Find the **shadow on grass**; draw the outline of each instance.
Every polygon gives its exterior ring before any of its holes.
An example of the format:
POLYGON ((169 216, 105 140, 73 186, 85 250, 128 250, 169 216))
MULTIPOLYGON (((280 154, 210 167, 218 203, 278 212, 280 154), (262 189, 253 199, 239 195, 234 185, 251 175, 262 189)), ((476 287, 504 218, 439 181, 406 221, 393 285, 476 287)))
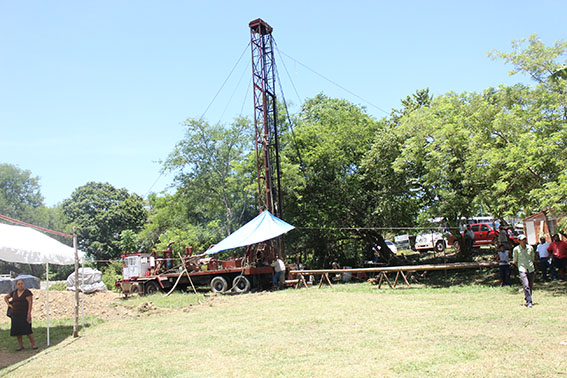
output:
MULTIPOLYGON (((500 285, 499 271, 497 267, 492 269, 449 270, 445 271, 431 271, 417 277, 419 282, 430 287, 444 288, 454 286, 479 285, 496 287, 500 285)), ((567 281, 561 281, 541 282, 539 279, 541 276, 540 272, 536 271, 536 281, 534 284, 534 291, 544 291, 554 296, 564 296, 567 292, 567 281)), ((512 268, 510 280, 511 282, 511 288, 521 288, 522 286, 517 269, 512 268)), ((516 294, 516 290, 510 290, 509 294, 516 294)))
MULTIPOLYGON (((45 322, 40 322, 40 326, 34 326, 33 331, 36 344, 39 348, 38 350, 32 350, 27 336, 23 336, 24 351, 16 351, 17 345, 17 338, 10 336, 10 322, 0 323, 0 376, 9 373, 10 366, 25 360, 33 356, 47 348, 46 338, 47 330, 45 322)), ((51 322, 49 330, 50 336, 50 347, 54 346, 58 344, 68 337, 72 335, 73 329, 72 320, 55 320, 51 322)))

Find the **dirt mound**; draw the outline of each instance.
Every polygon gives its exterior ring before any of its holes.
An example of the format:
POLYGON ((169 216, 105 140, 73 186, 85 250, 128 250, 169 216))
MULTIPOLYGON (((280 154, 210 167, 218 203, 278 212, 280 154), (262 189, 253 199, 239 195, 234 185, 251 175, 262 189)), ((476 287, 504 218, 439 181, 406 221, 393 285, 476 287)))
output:
MULTIPOLYGON (((84 294, 84 310, 85 316, 90 316, 95 315, 103 319, 113 319, 127 315, 131 310, 119 304, 120 298, 120 294, 113 292, 99 292, 91 294, 84 294)), ((50 319, 65 318, 73 318, 75 309, 75 293, 68 291, 52 291, 49 291, 49 313, 50 319)), ((32 318, 35 320, 46 320, 46 290, 32 290, 33 296, 33 303, 32 318)), ((83 294, 79 293, 79 317, 82 313, 82 302, 83 294)), ((10 319, 2 315, 0 322, 6 322, 10 319)))

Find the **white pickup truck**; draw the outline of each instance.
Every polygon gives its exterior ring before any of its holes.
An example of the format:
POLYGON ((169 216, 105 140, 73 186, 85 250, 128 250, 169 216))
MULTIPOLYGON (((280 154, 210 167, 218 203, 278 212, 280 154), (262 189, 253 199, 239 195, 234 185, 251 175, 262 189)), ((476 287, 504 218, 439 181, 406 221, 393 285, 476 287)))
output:
POLYGON ((438 232, 431 232, 427 233, 423 233, 416 236, 415 248, 419 251, 426 250, 433 250, 437 252, 443 252, 447 245, 447 241, 444 237, 442 233, 438 232))

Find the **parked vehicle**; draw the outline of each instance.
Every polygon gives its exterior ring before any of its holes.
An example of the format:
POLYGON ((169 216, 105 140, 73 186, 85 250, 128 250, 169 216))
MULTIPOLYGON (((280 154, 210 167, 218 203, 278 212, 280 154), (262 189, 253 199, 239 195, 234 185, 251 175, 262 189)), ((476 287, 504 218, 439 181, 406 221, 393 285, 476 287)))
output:
POLYGON ((474 233, 475 238, 473 246, 476 247, 484 245, 498 245, 498 232, 491 223, 475 223, 475 224, 471 224, 471 228, 474 233))
POLYGON ((429 233, 423 233, 416 236, 415 248, 419 251, 430 250, 434 250, 437 252, 443 252, 447 245, 447 241, 442 233, 438 232, 431 232, 429 233))
MULTIPOLYGON (((498 240, 499 230, 498 232, 499 222, 493 223, 475 223, 470 225, 475 237, 473 247, 477 247, 490 245, 497 246, 499 242, 498 240)), ((511 243, 510 248, 518 244, 519 244, 517 231, 507 227, 506 231, 508 234, 508 238, 511 243)), ((459 247, 458 242, 454 241, 453 245, 457 250, 459 247)), ((461 234, 462 234, 464 238, 464 230, 461 234)))
POLYGON ((415 250, 415 240, 416 236, 414 235, 405 234, 403 235, 398 235, 394 237, 394 242, 397 248, 411 250, 415 250))
POLYGON ((386 245, 388 246, 391 251, 395 254, 397 254, 398 250, 396 245, 391 241, 389 240, 385 240, 386 245))

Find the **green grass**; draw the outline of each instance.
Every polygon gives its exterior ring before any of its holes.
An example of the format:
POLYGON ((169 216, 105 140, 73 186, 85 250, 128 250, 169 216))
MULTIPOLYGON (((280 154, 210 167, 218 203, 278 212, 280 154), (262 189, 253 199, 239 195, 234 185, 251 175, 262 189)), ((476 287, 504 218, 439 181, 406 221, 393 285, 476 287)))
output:
POLYGON ((58 291, 65 291, 67 290, 67 286, 66 282, 62 281, 60 281, 50 285, 49 289, 51 290, 58 291))
POLYGON ((567 339, 567 301, 564 284, 537 285, 534 294, 535 307, 525 309, 519 287, 505 288, 468 284, 446 287, 417 287, 380 290, 366 283, 328 287, 210 298, 203 304, 194 306, 194 295, 178 294, 172 297, 154 296, 125 301, 133 306, 149 301, 161 309, 147 316, 131 317, 86 328, 77 341, 69 338, 31 358, 0 371, 15 376, 143 376, 239 377, 278 376, 308 377, 315 376, 348 376, 359 377, 382 376, 558 376, 567 372, 567 347, 559 344, 567 339))

